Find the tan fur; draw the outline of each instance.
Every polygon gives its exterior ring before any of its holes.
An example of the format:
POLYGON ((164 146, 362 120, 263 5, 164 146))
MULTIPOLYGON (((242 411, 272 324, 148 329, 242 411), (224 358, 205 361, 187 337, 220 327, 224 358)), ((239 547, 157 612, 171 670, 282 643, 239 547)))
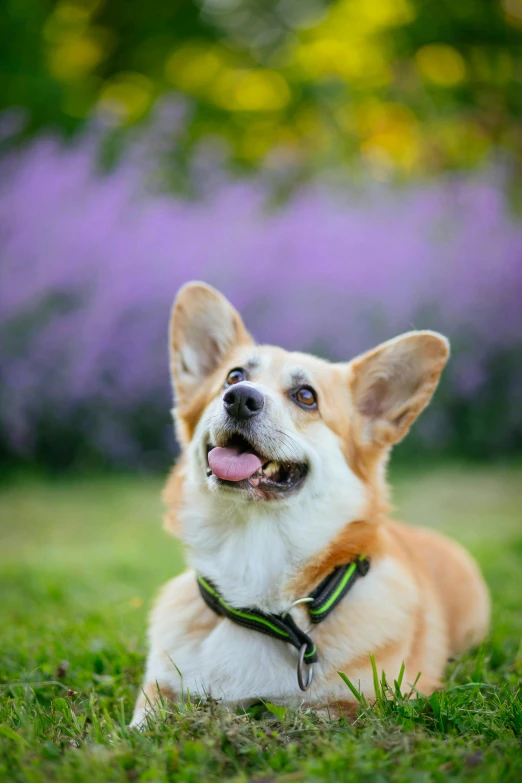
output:
MULTIPOLYGON (((331 364, 315 357, 254 344, 235 309, 214 290, 198 283, 181 290, 172 317, 172 374, 177 397, 176 420, 184 453, 168 479, 164 494, 167 530, 184 538, 191 532, 198 496, 204 508, 210 498, 198 460, 198 432, 209 407, 219 401, 228 370, 253 361, 252 382, 260 385, 285 412, 285 431, 318 449, 328 437, 356 488, 361 486, 362 502, 356 516, 343 517, 336 533, 312 550, 283 577, 278 594, 265 597, 273 612, 306 595, 336 567, 365 554, 372 567, 328 618, 312 630, 320 656, 314 687, 303 699, 313 707, 352 714, 354 706, 336 672, 343 671, 370 699, 374 694, 370 655, 392 683, 404 662, 406 669, 403 690, 408 691, 418 677, 417 690, 428 695, 441 686, 447 659, 480 642, 489 626, 489 595, 477 566, 461 546, 432 530, 407 526, 390 520, 385 470, 391 446, 403 438, 416 417, 429 402, 449 354, 447 340, 433 332, 413 332, 390 341, 346 364, 331 364), (298 407, 288 398, 288 383, 296 368, 305 373, 318 393, 319 410, 307 411, 298 407)), ((149 703, 158 698, 158 692, 173 698, 183 695, 171 656, 185 660, 188 668, 210 640, 221 649, 225 668, 229 644, 250 643, 253 632, 231 627, 230 621, 214 614, 201 600, 194 572, 190 570, 165 585, 151 619, 151 654, 143 693, 138 700, 134 721, 138 726, 149 703)), ((228 506, 217 491, 213 513, 219 519, 230 510, 241 530, 240 511, 259 514, 259 503, 228 506)), ((269 656, 281 654, 281 674, 293 655, 280 643, 261 637, 256 644, 269 656)), ((316 517, 311 496, 303 526, 315 525, 319 542, 325 520, 323 511, 316 517)), ((331 514, 339 513, 334 501, 340 486, 324 487, 323 507, 331 514)), ((263 695, 283 702, 295 700, 294 686, 285 692, 259 694, 257 679, 250 696, 263 695)), ((305 631, 309 625, 306 609, 300 606, 291 613, 305 631)), ((248 661, 240 662, 241 647, 233 647, 239 670, 251 674, 248 661)), ((226 691, 229 676, 233 684, 234 665, 218 686, 226 691)), ((244 695, 232 697, 244 704, 249 699, 248 684, 244 695)), ((205 532, 212 536, 212 513, 205 532)), ((265 501, 268 514, 277 501, 265 501)), ((216 538, 216 558, 220 558, 221 546, 216 538)), ((277 521, 278 528, 284 523, 286 511, 277 521)), ((239 551, 238 558, 257 554, 239 551)), ((299 493, 306 493, 308 477, 299 493)), ((240 682, 233 693, 241 692, 240 682)))
POLYGON ((382 555, 382 543, 379 536, 379 524, 363 521, 355 521, 349 525, 328 545, 327 549, 320 552, 304 566, 297 578, 289 587, 290 594, 306 595, 338 566, 351 562, 361 555, 367 556, 374 561, 382 555))
POLYGON ((408 556, 411 566, 425 578, 429 590, 433 592, 442 609, 448 634, 449 656, 458 655, 471 646, 478 644, 488 632, 490 608, 488 593, 476 564, 464 549, 456 542, 432 530, 402 525, 396 522, 389 522, 389 530, 408 556))
POLYGON ((179 525, 179 519, 183 501, 183 485, 185 477, 185 460, 182 456, 170 472, 162 495, 166 510, 164 517, 164 529, 172 535, 177 537, 181 535, 181 531, 179 525))

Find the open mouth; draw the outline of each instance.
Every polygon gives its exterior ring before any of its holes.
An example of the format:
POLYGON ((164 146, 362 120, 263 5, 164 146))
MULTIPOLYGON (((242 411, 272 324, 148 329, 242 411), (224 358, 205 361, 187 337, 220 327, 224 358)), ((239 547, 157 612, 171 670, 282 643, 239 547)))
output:
POLYGON ((234 435, 226 441, 224 446, 207 445, 208 475, 214 475, 222 484, 238 488, 254 490, 257 495, 268 496, 272 493, 287 493, 294 490, 302 483, 308 472, 308 464, 301 462, 286 462, 273 460, 261 455, 242 435, 234 435))

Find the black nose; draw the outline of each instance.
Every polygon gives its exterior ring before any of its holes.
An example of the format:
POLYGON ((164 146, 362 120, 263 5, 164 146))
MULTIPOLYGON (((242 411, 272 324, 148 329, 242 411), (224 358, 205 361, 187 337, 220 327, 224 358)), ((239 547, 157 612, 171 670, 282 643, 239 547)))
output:
POLYGON ((246 419, 254 416, 260 413, 264 405, 264 398, 261 392, 250 386, 240 384, 236 384, 227 391, 223 398, 223 402, 225 409, 230 416, 238 420, 246 419))

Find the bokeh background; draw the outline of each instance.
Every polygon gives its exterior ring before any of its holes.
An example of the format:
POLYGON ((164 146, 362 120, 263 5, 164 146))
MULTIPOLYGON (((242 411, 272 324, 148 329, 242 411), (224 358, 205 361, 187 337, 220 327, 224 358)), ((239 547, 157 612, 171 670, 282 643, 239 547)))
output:
POLYGON ((0 372, 0 457, 5 468, 37 465, 52 469, 104 468, 162 471, 176 453, 171 429, 166 329, 171 302, 181 283, 197 277, 215 285, 231 298, 257 338, 343 360, 411 327, 437 329, 450 336, 454 353, 435 403, 398 453, 404 459, 424 456, 493 459, 519 453, 522 443, 522 239, 520 171, 522 167, 522 0, 374 0, 190 0, 131 2, 127 0, 7 0, 0 52, 0 372))
MULTIPOLYGON (((4 0, 0 27, 0 766, 11 780, 93 781, 92 764, 101 765, 97 779, 138 779, 112 721, 117 718, 124 733, 145 664, 145 629, 150 602, 161 584, 184 567, 181 546, 162 531, 160 492, 169 464, 176 458, 166 336, 172 298, 187 279, 202 278, 228 295, 257 339, 343 361, 413 327, 439 330, 451 338, 452 357, 430 406, 391 459, 395 516, 458 538, 478 559, 493 594, 493 628, 486 647, 455 664, 449 681, 457 685, 451 699, 474 680, 486 683, 473 705, 462 690, 462 719, 441 722, 440 743, 454 730, 460 742, 501 759, 492 726, 508 719, 520 729, 522 517, 522 0, 4 0), (474 740, 467 716, 482 715, 474 740)), ((151 780, 154 740, 142 759, 141 780, 151 780)))

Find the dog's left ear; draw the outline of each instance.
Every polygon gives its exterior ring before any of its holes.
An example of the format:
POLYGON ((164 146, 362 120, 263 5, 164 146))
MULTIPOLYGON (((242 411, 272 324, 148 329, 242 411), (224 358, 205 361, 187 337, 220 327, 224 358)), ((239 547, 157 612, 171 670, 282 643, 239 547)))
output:
POLYGON ((449 341, 437 332, 419 331, 407 333, 382 344, 373 350, 356 358, 348 364, 350 390, 354 406, 362 421, 361 433, 364 445, 389 446, 401 440, 407 433, 411 425, 430 400, 436 388, 441 373, 449 357, 449 341))
POLYGON ((223 362, 234 347, 243 344, 252 344, 253 340, 247 331, 239 314, 224 296, 211 286, 201 282, 191 282, 182 287, 175 300, 170 323, 170 339, 171 369, 177 402, 182 405, 187 402, 200 390, 202 382, 223 362))

